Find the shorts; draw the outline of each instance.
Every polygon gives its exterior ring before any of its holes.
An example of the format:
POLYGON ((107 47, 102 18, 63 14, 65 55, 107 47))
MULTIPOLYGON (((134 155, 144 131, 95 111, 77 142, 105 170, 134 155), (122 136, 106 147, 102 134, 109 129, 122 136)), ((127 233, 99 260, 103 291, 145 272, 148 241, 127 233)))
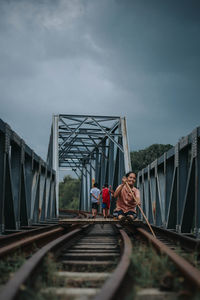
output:
POLYGON ((102 203, 102 208, 105 209, 109 209, 110 207, 111 206, 107 203, 102 202, 104 203, 102 203))
POLYGON ((113 215, 118 217, 120 215, 126 216, 130 215, 134 216, 134 219, 137 218, 137 213, 133 211, 129 211, 125 213, 124 214, 123 210, 118 210, 120 211, 115 211, 113 214, 113 215))
POLYGON ((92 203, 92 209, 96 209, 97 211, 98 207, 98 204, 96 203, 92 203))

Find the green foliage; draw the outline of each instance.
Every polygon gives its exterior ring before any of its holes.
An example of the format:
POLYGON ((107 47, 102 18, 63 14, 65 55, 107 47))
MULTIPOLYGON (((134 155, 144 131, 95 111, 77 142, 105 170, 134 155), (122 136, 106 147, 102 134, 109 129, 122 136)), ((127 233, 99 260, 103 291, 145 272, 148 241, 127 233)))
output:
POLYGON ((59 284, 59 279, 56 275, 56 272, 61 268, 59 263, 56 261, 54 256, 52 253, 48 253, 47 255, 42 262, 41 261, 40 267, 28 281, 26 284, 21 287, 19 297, 16 299, 23 300, 56 300, 60 299, 59 297, 54 294, 50 293, 44 293, 45 289, 51 287, 58 286, 59 284))
POLYGON ((14 255, 10 256, 7 257, 0 261, 0 284, 4 284, 12 277, 13 273, 17 271, 25 261, 25 255, 22 253, 15 253, 14 255))
POLYGON ((134 247, 133 254, 131 258, 132 264, 132 273, 136 286, 138 286, 144 288, 148 287, 149 288, 155 287, 159 287, 163 276, 169 268, 169 261, 167 256, 160 256, 156 254, 152 247, 148 247, 143 245, 142 246, 134 247))
POLYGON ((132 265, 129 271, 130 275, 133 279, 135 291, 136 291, 142 288, 158 288, 162 290, 174 291, 178 292, 188 288, 185 280, 179 272, 175 266, 169 259, 166 255, 158 255, 154 249, 150 246, 144 245, 138 244, 140 243, 135 242, 132 255, 131 260, 132 265))
POLYGON ((153 161, 157 158, 158 158, 165 152, 169 150, 173 146, 169 144, 164 145, 162 144, 154 144, 142 150, 137 151, 133 151, 130 153, 131 159, 132 168, 136 174, 142 169, 144 168, 153 161))
POLYGON ((68 175, 64 177, 63 182, 60 182, 59 187, 59 194, 60 208, 63 209, 79 209, 79 203, 80 185, 80 181, 79 179, 75 179, 68 175))

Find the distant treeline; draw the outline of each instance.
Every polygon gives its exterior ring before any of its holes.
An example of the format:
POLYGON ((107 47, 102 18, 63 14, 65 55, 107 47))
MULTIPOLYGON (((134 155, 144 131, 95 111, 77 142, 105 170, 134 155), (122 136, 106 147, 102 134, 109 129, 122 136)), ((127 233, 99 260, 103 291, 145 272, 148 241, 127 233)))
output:
POLYGON ((60 181, 59 188, 59 198, 60 206, 58 206, 62 209, 79 209, 79 202, 80 184, 80 180, 78 179, 73 178, 69 175, 67 175, 67 177, 66 175, 61 183, 60 181))
POLYGON ((159 157, 165 152, 172 148, 173 146, 169 144, 154 144, 142 150, 130 152, 131 159, 131 163, 133 171, 137 174, 140 170, 144 168, 149 164, 159 157))
MULTIPOLYGON (((59 190, 59 194, 60 208, 73 209, 79 209, 79 200, 80 184, 80 180, 78 179, 72 178, 71 176, 67 175, 67 177, 66 175, 61 183, 60 181, 59 190)), ((169 144, 163 145, 165 144, 154 144, 142 150, 130 152, 132 168, 137 175, 138 171, 139 171, 145 167, 157 158, 161 156, 164 152, 168 151, 173 146, 169 144)))

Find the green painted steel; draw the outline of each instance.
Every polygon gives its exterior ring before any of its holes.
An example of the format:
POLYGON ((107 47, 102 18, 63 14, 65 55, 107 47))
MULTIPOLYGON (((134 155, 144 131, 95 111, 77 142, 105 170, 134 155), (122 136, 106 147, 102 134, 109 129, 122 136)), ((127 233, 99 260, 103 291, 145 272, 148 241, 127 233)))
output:
POLYGON ((185 137, 182 137, 176 145, 138 173, 138 187, 140 188, 143 206, 143 210, 152 224, 184 233, 191 233, 200 238, 200 127, 193 130, 190 134, 185 137))
POLYGON ((22 139, 11 129, 9 125, 4 122, 0 118, 0 233, 4 233, 7 231, 18 230, 23 226, 27 226, 44 220, 57 218, 56 211, 55 182, 55 171, 48 167, 46 163, 28 147, 22 139))

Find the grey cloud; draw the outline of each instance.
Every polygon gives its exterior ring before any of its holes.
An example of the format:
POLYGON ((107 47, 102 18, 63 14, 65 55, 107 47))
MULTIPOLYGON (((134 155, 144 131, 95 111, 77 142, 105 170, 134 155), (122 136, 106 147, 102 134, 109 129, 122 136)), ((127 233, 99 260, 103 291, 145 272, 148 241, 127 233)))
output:
POLYGON ((200 21, 197 17, 198 13, 199 5, 197 1, 191 1, 187 6, 185 1, 117 1, 118 5, 111 4, 107 10, 102 4, 97 5, 93 10, 93 19, 90 21, 95 25, 93 27, 89 22, 89 29, 98 42, 101 46, 106 45, 108 51, 111 48, 112 58, 129 68, 133 68, 137 71, 142 70, 146 72, 177 71, 182 71, 188 68, 188 57, 193 62, 192 58, 196 59, 199 55, 200 42, 198 36, 200 21), (186 6, 180 4, 183 2, 186 6), (126 8, 129 4, 129 9, 126 8), (190 14, 191 7, 193 8, 190 14), (104 19, 103 25, 102 18, 104 19), (118 58, 124 58, 121 60, 118 58))
POLYGON ((200 41, 199 37, 200 21, 199 15, 200 1, 174 0, 115 0, 86 0, 61 0, 49 1, 1 0, 0 5, 0 83, 1 95, 0 102, 1 112, 0 117, 16 129, 34 149, 40 151, 45 158, 45 147, 47 148, 52 113, 65 113, 125 115, 128 119, 129 132, 131 149, 138 149, 156 142, 175 144, 179 137, 189 133, 199 122, 199 106, 200 41))

